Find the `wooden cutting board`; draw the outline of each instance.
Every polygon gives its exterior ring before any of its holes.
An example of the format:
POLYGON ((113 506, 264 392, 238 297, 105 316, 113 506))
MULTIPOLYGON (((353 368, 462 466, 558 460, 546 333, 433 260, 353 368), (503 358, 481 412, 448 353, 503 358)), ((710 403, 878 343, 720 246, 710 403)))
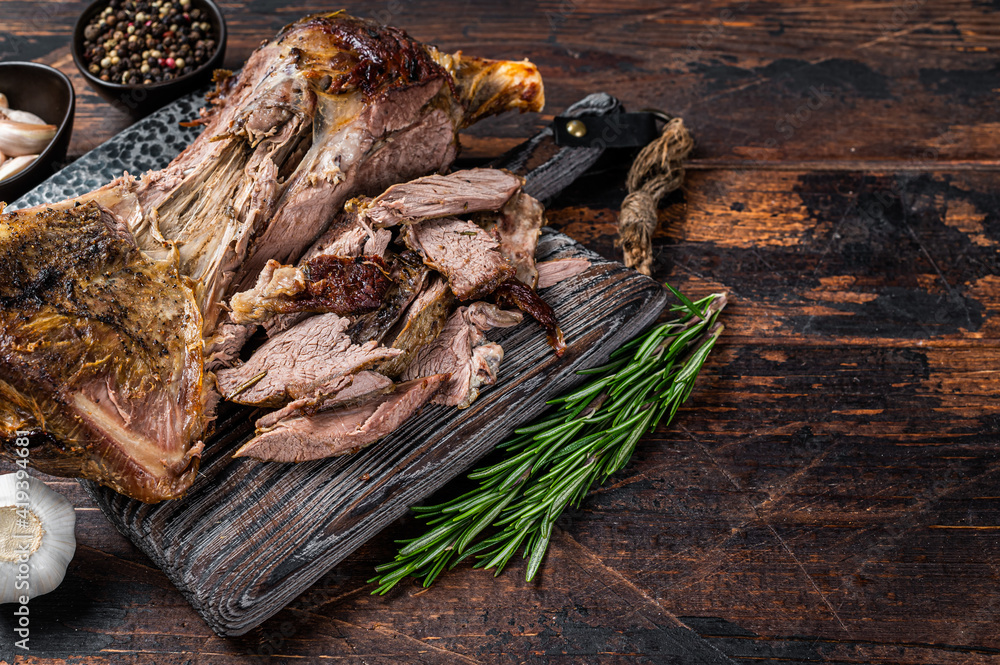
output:
POLYGON ((208 441, 201 472, 185 499, 146 505, 90 483, 87 489, 111 521, 165 572, 214 630, 223 635, 242 635, 282 609, 361 545, 417 503, 466 470, 514 430, 545 409, 545 401, 582 380, 573 372, 603 363, 609 353, 654 321, 665 303, 665 292, 659 284, 617 263, 607 262, 560 233, 545 233, 538 252, 541 259, 584 257, 593 261, 589 271, 541 292, 555 308, 567 338, 567 351, 561 359, 553 354, 539 325, 530 323, 489 335, 506 350, 498 382, 466 410, 433 405, 385 439, 355 455, 294 465, 259 462, 230 455, 253 434, 254 409, 232 408, 219 421, 220 436, 208 441))
MULTIPOLYGON (((506 350, 496 386, 486 389, 468 410, 430 406, 390 436, 354 455, 294 465, 231 458, 231 454, 253 435, 253 423, 260 413, 253 408, 223 405, 214 436, 207 442, 199 476, 185 498, 149 506, 88 482, 82 483, 113 524, 164 571, 211 627, 221 635, 242 635, 274 615, 374 535, 450 480, 463 473, 515 429, 543 411, 547 400, 584 380, 574 372, 603 363, 612 351, 656 320, 666 301, 665 290, 652 280, 591 252, 564 235, 546 228, 538 247, 538 261, 584 257, 592 263, 584 273, 539 292, 554 308, 566 336, 567 351, 558 358, 546 344, 543 330, 533 321, 488 334, 506 350)), ((201 98, 194 94, 145 119, 54 176, 13 205, 19 207, 71 197, 93 189, 126 169, 134 173, 163 167, 194 135, 178 127, 177 121, 195 116, 201 98), (160 148, 153 152, 147 143, 155 135, 160 148)), ((525 190, 543 201, 551 198, 593 163, 602 153, 598 148, 556 148, 548 128, 494 163, 526 176, 525 190)), ((592 95, 567 109, 563 115, 619 112, 620 104, 608 95, 592 95)))

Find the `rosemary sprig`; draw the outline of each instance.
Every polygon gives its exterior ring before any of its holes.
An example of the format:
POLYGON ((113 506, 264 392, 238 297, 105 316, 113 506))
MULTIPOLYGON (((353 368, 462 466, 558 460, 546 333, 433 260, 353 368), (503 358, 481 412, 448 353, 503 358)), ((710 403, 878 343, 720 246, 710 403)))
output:
POLYGON ((513 438, 498 446, 508 454, 502 462, 472 472, 468 477, 479 482, 479 487, 453 500, 437 505, 412 508, 431 528, 422 536, 400 542, 403 546, 393 561, 376 567, 377 594, 384 594, 408 575, 422 578, 423 587, 430 586, 446 566, 451 567, 474 554, 477 568, 496 569, 497 576, 522 545, 527 562, 526 579, 532 581, 546 553, 555 521, 568 505, 578 506, 595 482, 603 482, 628 462, 640 437, 656 428, 665 416, 668 425, 681 404, 689 397, 699 372, 724 327, 715 320, 726 304, 725 294, 714 294, 694 303, 668 284, 680 303, 670 309, 680 317, 656 327, 615 351, 606 365, 579 373, 596 376, 583 386, 548 403, 558 407, 539 422, 517 429, 513 438), (494 535, 475 541, 490 524, 498 530, 494 535))

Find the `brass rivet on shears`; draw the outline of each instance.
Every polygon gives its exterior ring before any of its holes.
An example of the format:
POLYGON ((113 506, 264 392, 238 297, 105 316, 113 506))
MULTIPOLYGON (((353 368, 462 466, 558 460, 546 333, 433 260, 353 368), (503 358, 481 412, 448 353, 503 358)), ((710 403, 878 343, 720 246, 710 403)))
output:
POLYGON ((577 119, 574 119, 567 122, 566 127, 566 131, 572 136, 578 138, 584 137, 587 133, 587 127, 583 122, 577 119))

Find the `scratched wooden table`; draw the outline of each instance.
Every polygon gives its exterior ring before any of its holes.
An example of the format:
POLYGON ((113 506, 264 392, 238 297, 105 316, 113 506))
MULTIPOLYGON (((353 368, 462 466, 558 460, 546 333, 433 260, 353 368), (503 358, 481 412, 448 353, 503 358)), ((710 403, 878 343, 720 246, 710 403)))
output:
MULTIPOLYGON (((353 12, 390 21, 425 41, 479 55, 531 59, 543 69, 550 114, 591 91, 606 90, 633 108, 655 106, 685 117, 698 142, 685 187, 662 205, 655 274, 694 296, 724 289, 731 294, 724 337, 676 425, 641 440, 631 465, 559 521, 543 572, 535 584, 524 583, 518 564, 498 579, 462 565, 429 590, 406 584, 384 597, 370 597, 372 568, 393 555, 393 539, 416 533, 415 522, 402 519, 261 628, 240 639, 216 638, 159 570, 115 531, 72 480, 50 482, 77 504, 79 549, 61 589, 31 603, 31 662, 168 663, 303 662, 426 663, 813 662, 1000 663, 1000 228, 1000 23, 995 2, 776 3, 490 2, 343 2, 353 12)), ((79 96, 71 158, 127 127, 129 121, 90 92, 74 69, 66 44, 82 2, 0 1, 0 59, 50 62, 72 77, 79 96)), ((608 257, 620 256, 613 245, 615 214, 623 195, 621 162, 607 160, 553 204, 550 223, 608 257)), ((231 33, 227 62, 233 68, 281 25, 320 5, 224 2, 231 33)), ((478 125, 465 140, 467 159, 493 156, 537 130, 550 116, 509 116, 478 125)), ((0 661, 12 659, 10 612, 1 612, 0 661)))

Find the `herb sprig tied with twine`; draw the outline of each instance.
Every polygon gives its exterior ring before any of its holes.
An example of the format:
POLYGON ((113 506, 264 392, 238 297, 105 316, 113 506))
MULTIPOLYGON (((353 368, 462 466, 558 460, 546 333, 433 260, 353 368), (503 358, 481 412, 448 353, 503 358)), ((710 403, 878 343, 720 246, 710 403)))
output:
POLYGON ((574 392, 548 402, 556 408, 545 418, 515 431, 515 436, 498 447, 507 452, 504 461, 472 472, 468 477, 480 486, 453 500, 437 505, 412 508, 430 527, 424 535, 400 542, 403 546, 393 561, 377 567, 375 594, 385 594, 407 576, 419 577, 426 588, 446 569, 471 556, 477 557, 476 568, 495 569, 497 576, 519 549, 528 560, 525 577, 530 582, 536 575, 548 548, 554 523, 569 505, 578 506, 595 482, 600 484, 627 464, 640 437, 653 430, 662 422, 669 425, 680 405, 690 396, 699 372, 724 328, 716 319, 728 301, 724 294, 714 294, 694 303, 668 284, 667 288, 681 301, 670 309, 679 317, 655 327, 614 352, 604 366, 580 372, 595 377, 574 392), (484 538, 484 531, 492 525, 494 534, 484 538))

